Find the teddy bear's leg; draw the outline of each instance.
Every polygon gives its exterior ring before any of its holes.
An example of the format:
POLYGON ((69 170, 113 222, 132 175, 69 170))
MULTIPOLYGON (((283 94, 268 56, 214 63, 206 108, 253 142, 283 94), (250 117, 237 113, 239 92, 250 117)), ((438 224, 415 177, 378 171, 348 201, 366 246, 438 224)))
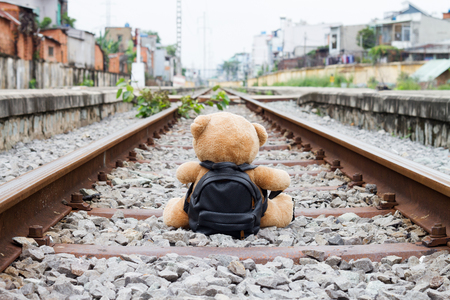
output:
POLYGON ((172 226, 177 228, 182 227, 188 227, 189 223, 189 219, 187 214, 184 210, 184 197, 180 198, 176 198, 170 199, 163 211, 163 219, 164 223, 168 226, 172 226))
POLYGON ((260 228, 265 227, 276 226, 280 228, 285 227, 292 221, 293 211, 293 204, 292 199, 289 195, 282 193, 273 199, 269 200, 267 209, 264 215, 261 219, 260 228))

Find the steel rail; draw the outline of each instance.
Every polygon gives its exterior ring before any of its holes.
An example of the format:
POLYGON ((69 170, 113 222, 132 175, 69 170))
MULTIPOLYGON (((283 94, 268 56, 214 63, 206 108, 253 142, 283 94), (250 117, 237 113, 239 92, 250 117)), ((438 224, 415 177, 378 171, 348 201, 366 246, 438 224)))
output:
MULTIPOLYGON (((5 269, 21 254, 21 247, 12 243, 12 238, 16 236, 28 236, 30 226, 42 226, 44 232, 55 224, 71 211, 71 207, 64 204, 70 201, 71 194, 95 182, 99 171, 109 172, 114 166, 117 159, 125 159, 128 151, 136 147, 154 133, 159 131, 177 117, 177 104, 172 107, 139 122, 131 126, 74 151, 56 160, 20 176, 0 186, 0 272, 5 269)), ((210 91, 209 87, 196 93, 191 97, 195 99, 201 95, 210 91)))
POLYGON ((364 182, 377 184, 379 193, 396 193, 397 208, 403 215, 407 217, 430 233, 434 225, 438 222, 450 229, 450 176, 381 149, 364 143, 351 137, 337 133, 329 129, 297 117, 289 116, 282 112, 261 103, 241 93, 225 89, 229 93, 239 96, 246 101, 247 107, 267 117, 281 127, 291 131, 297 136, 301 137, 303 141, 311 144, 314 149, 323 149, 326 155, 325 160, 330 163, 335 159, 339 159, 344 173, 351 178, 354 173, 362 173, 364 182))

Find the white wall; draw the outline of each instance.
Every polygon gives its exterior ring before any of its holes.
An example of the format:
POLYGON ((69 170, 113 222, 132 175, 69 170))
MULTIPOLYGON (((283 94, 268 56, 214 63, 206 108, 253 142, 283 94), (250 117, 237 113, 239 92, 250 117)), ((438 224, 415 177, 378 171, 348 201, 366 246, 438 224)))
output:
POLYGON ((48 17, 52 19, 52 23, 51 23, 50 27, 52 27, 52 25, 57 25, 58 2, 60 1, 56 0, 8 0, 8 2, 16 4, 23 6, 30 7, 36 9, 36 12, 39 12, 39 21, 43 21, 44 17, 48 17))
POLYGON ((95 37, 93 34, 83 31, 74 29, 70 29, 67 31, 68 37, 68 62, 69 64, 79 68, 85 68, 90 69, 95 67, 95 37))

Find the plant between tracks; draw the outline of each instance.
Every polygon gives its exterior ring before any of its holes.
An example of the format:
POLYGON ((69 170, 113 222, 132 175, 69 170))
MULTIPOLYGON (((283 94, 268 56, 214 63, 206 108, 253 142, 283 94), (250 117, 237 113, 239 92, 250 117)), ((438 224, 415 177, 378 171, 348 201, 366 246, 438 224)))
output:
MULTIPOLYGON (((145 88, 142 90, 140 90, 139 94, 136 98, 136 102, 133 103, 138 106, 138 113, 135 117, 145 118, 157 113, 165 109, 170 107, 170 103, 167 90, 166 92, 161 90, 152 92, 149 88, 145 88)), ((116 84, 119 88, 119 89, 116 95, 117 100, 122 94, 122 98, 124 102, 133 102, 134 99, 135 101, 134 88, 130 85, 130 81, 126 81, 122 77, 116 84)))
MULTIPOLYGON (((192 110, 198 114, 205 108, 203 104, 199 103, 198 100, 194 99, 189 95, 181 97, 181 104, 178 109, 178 113, 182 116, 186 118, 190 118, 189 113, 192 110)), ((220 91, 216 94, 211 96, 210 100, 204 103, 210 106, 216 105, 219 110, 225 109, 229 105, 230 100, 228 96, 225 91, 220 91)), ((216 91, 221 87, 218 85, 212 88, 213 91, 216 91)))

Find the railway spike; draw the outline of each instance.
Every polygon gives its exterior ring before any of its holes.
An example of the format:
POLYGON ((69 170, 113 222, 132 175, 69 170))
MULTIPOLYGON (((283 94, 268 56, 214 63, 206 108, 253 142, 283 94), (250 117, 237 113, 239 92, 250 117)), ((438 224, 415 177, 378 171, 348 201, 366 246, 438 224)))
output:
POLYGON ((280 132, 281 134, 282 135, 283 135, 288 131, 284 128, 283 129, 282 128, 280 132))
POLYGON ((294 135, 292 131, 288 131, 288 135, 287 133, 286 138, 291 139, 295 138, 294 137, 294 135))
POLYGON ((71 195, 71 202, 67 204, 73 209, 89 211, 92 210, 92 209, 89 204, 83 201, 83 197, 81 193, 75 193, 71 195))
POLYGON ((139 144, 138 148, 142 150, 148 150, 145 144, 139 144))
POLYGON ((133 150, 129 152, 129 154, 128 159, 131 161, 137 161, 137 153, 133 150))
POLYGON ((362 186, 365 182, 364 183, 362 174, 358 173, 355 173, 352 178, 352 182, 351 182, 347 185, 350 187, 358 186, 362 186))
POLYGON ((302 151, 305 152, 311 151, 312 149, 312 148, 309 143, 308 144, 304 144, 303 147, 302 151))
POLYGON ((121 160, 117 160, 116 163, 116 168, 123 167, 124 167, 123 161, 121 160))
POLYGON ((98 181, 105 181, 109 180, 107 178, 107 174, 104 172, 102 171, 98 173, 98 181))
POLYGON ((436 223, 432 226, 430 235, 426 237, 422 240, 422 244, 427 247, 433 247, 443 245, 448 245, 446 244, 450 242, 450 237, 447 237, 446 231, 446 227, 444 226, 440 223, 436 223))
POLYGON ((382 199, 383 199, 377 207, 377 209, 383 210, 384 209, 391 209, 398 205, 398 204, 396 201, 396 194, 394 193, 384 193, 382 199))
POLYGON ((165 134, 164 128, 160 128, 159 133, 161 134, 165 134))
POLYGON ((333 160, 331 168, 331 172, 332 170, 333 172, 337 170, 335 169, 340 169, 344 168, 340 165, 340 160, 333 160))
POLYGON ((160 134, 156 131, 153 133, 153 138, 157 139, 161 138, 160 134))
POLYGON ((148 146, 152 146, 155 145, 154 139, 150 137, 147 139, 147 144, 148 146))
POLYGON ((318 151, 317 149, 315 156, 316 156, 316 160, 323 160, 325 157, 325 153, 323 149, 319 149, 318 151))
POLYGON ((43 226, 37 225, 33 225, 29 227, 29 233, 27 237, 29 238, 33 238, 38 244, 40 246, 45 245, 49 246, 51 244, 50 237, 48 236, 44 236, 44 233, 43 226))

